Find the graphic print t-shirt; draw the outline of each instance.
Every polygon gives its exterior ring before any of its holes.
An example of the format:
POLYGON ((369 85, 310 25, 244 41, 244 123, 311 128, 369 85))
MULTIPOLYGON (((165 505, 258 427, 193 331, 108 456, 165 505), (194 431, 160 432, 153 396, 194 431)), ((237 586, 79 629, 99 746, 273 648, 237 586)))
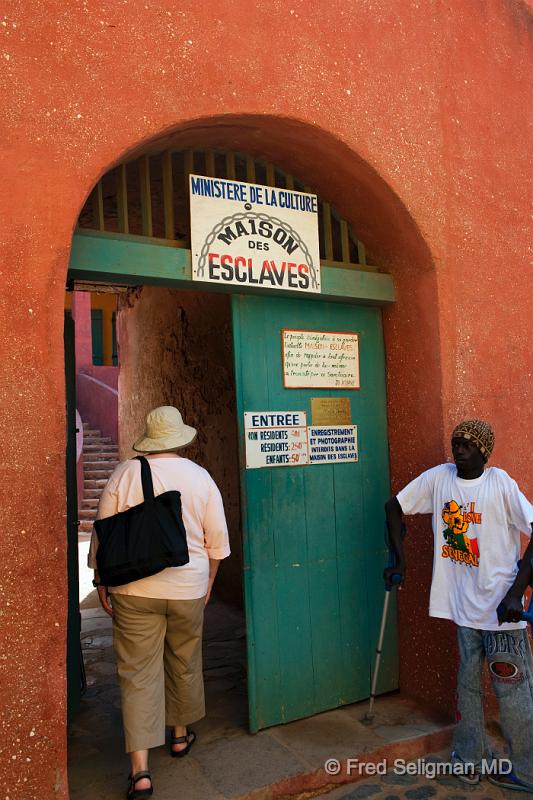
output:
POLYGON ((533 518, 533 507, 519 489, 515 481, 504 471, 494 467, 486 468, 482 476, 472 480, 458 478, 455 464, 443 464, 423 473, 398 493, 397 498, 404 514, 431 513, 434 536, 434 560, 429 612, 431 616, 449 619, 462 626, 485 630, 498 630, 524 628, 526 622, 498 624, 496 609, 515 579, 520 553, 520 530, 530 535, 533 518))

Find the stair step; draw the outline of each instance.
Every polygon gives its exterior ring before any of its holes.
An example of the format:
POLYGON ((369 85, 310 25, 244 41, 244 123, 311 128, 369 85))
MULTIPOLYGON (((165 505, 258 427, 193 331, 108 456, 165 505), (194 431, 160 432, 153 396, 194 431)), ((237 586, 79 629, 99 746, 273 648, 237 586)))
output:
POLYGON ((107 483, 108 479, 104 477, 92 478, 88 478, 86 475, 84 478, 84 489, 100 489, 100 493, 107 483))
POLYGON ((107 457, 113 457, 118 458, 118 448, 113 445, 107 445, 95 447, 86 448, 84 444, 83 451, 83 456, 91 456, 100 457, 100 455, 107 457))
POLYGON ((101 494, 110 476, 118 463, 118 447, 111 437, 102 435, 101 430, 94 428, 87 422, 83 422, 83 431, 84 437, 82 459, 84 477, 83 490, 83 497, 79 514, 80 518, 79 532, 85 536, 90 534, 101 494))
POLYGON ((95 463, 99 463, 113 465, 114 468, 118 462, 118 453, 84 453, 84 464, 95 463))
POLYGON ((93 522, 89 520, 80 520, 80 525, 79 523, 78 529, 79 533, 82 533, 91 532, 93 527, 93 522))
POLYGON ((98 501, 102 493, 103 487, 89 488, 84 486, 83 497, 83 501, 88 500, 95 499, 98 501))
POLYGON ((101 431, 96 429, 86 428, 85 429, 85 425, 83 429, 84 436, 93 436, 99 438, 101 438, 101 431))
POLYGON ((82 501, 82 509, 97 509, 99 500, 97 499, 99 498, 88 498, 84 496, 83 500, 82 501))

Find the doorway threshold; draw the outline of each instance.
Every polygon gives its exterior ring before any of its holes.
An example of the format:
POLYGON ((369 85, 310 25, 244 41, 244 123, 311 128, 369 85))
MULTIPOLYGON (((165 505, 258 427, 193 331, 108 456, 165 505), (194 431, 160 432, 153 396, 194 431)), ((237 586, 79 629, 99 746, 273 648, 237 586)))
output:
MULTIPOLYGON (((449 719, 441 719, 397 693, 377 698, 374 718, 370 726, 361 722, 368 706, 367 701, 347 706, 250 735, 247 728, 245 629, 242 611, 216 600, 207 608, 204 643, 207 717, 193 725, 199 739, 188 757, 182 760, 172 760, 164 746, 150 751, 150 763, 156 800, 266 800, 313 797, 361 778, 357 773, 346 774, 346 759, 377 763, 385 759, 414 759, 446 747, 452 737, 449 719), (342 766, 338 775, 329 775, 323 767, 327 759, 338 759, 342 766)), ((112 626, 110 618, 99 608, 85 608, 82 612, 82 641, 87 677, 87 691, 82 699, 80 711, 69 729, 69 774, 70 800, 119 799, 124 797, 129 761, 123 751, 120 702, 112 644, 112 626)))

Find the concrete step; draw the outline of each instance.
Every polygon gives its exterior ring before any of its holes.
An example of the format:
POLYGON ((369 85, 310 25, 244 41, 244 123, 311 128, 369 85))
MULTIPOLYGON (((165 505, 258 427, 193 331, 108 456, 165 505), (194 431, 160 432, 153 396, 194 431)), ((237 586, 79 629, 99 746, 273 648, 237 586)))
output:
POLYGON ((84 443, 90 443, 115 444, 115 442, 109 437, 100 436, 92 434, 86 434, 84 431, 84 443))
POLYGON ((101 495, 103 487, 91 488, 85 488, 84 486, 83 498, 88 500, 95 499, 98 501, 101 495))
POLYGON ((97 499, 99 498, 88 498, 84 496, 83 500, 82 501, 82 509, 97 509, 99 500, 97 499))
POLYGON ((118 463, 118 460, 115 458, 93 458, 91 457, 83 460, 84 468, 104 469, 108 469, 113 470, 118 463))
MULTIPOLYGON (((109 479, 113 472, 113 468, 109 469, 105 469, 99 466, 93 466, 84 470, 84 480, 87 479, 91 480, 96 478, 97 479, 109 479)), ((96 488, 94 487, 86 487, 89 488, 96 488)))
POLYGON ((114 466, 118 463, 118 453, 83 453, 84 460, 84 464, 91 463, 108 463, 114 466))
POLYGON ((99 454, 105 455, 108 454, 118 454, 118 448, 116 445, 108 444, 97 444, 93 445, 91 444, 87 445, 84 443, 83 449, 83 453, 88 455, 99 454))
POLYGON ((79 510, 79 519, 82 520, 94 520, 96 515, 96 509, 85 509, 83 508, 79 510))
POLYGON ((99 489, 100 493, 105 486, 107 482, 107 478, 103 477, 91 478, 84 476, 84 491, 88 489, 99 489))
POLYGON ((83 518, 80 522, 78 529, 79 533, 88 533, 92 532, 93 525, 93 521, 84 519, 83 518))
POLYGON ((84 423, 83 434, 84 432, 84 437, 87 436, 91 436, 99 438, 101 438, 101 431, 96 429, 86 428, 84 423))

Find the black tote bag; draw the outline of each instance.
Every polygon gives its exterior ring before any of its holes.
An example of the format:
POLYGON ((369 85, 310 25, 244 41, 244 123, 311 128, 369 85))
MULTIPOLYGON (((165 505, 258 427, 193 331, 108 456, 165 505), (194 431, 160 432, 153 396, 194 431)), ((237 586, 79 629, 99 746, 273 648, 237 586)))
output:
POLYGON ((187 539, 182 517, 181 493, 177 490, 167 491, 155 497, 150 466, 146 457, 138 456, 141 467, 141 477, 144 502, 116 515, 95 521, 94 525, 98 538, 96 558, 101 583, 106 586, 118 586, 155 574, 168 567, 181 566, 189 562, 187 539))

